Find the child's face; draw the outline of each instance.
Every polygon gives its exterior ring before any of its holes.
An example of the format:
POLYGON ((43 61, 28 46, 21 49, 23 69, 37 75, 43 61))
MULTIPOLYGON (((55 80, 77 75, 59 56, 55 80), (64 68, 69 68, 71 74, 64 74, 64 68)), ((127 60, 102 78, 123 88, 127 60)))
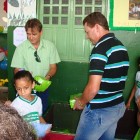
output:
POLYGON ((31 81, 26 78, 22 78, 15 81, 15 87, 19 95, 23 97, 24 98, 28 98, 31 94, 32 90, 34 87, 34 83, 31 82, 33 81, 31 81))

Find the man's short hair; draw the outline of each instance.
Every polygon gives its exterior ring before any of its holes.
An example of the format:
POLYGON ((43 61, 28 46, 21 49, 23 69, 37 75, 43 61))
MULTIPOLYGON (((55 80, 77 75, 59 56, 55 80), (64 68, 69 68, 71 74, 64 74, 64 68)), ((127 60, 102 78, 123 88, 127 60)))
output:
POLYGON ((26 22, 25 27, 26 32, 30 27, 33 31, 33 29, 37 29, 40 33, 42 30, 42 23, 40 22, 41 21, 36 18, 31 18, 33 19, 30 19, 26 22))
POLYGON ((106 30, 110 30, 109 29, 108 23, 106 18, 102 13, 98 12, 95 12, 91 13, 85 17, 83 21, 83 25, 85 25, 86 22, 89 27, 93 27, 96 25, 94 24, 99 24, 101 26, 106 30))

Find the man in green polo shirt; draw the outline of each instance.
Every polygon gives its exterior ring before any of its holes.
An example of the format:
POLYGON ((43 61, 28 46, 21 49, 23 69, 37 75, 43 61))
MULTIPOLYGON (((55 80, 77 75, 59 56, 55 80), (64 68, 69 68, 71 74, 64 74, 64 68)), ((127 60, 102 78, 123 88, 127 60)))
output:
MULTIPOLYGON (((20 70, 27 70, 31 72, 33 76, 40 76, 44 77, 48 80, 50 80, 51 77, 54 76, 57 70, 57 63, 61 62, 56 48, 53 43, 47 40, 41 39, 42 33, 42 25, 40 21, 38 19, 34 18, 35 19, 29 19, 26 24, 25 27, 25 28, 27 35, 27 40, 20 44, 16 49, 13 56, 11 66, 12 67, 14 68, 14 73, 15 73, 20 70)), ((47 104, 48 92, 47 89, 45 92, 37 93, 38 96, 41 97, 43 106, 43 114, 46 110, 47 108, 47 104)))

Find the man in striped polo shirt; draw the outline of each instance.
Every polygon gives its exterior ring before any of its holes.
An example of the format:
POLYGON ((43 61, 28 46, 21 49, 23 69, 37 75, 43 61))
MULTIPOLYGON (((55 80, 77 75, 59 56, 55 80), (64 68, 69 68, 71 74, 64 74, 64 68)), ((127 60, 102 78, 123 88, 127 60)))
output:
POLYGON ((74 104, 74 109, 80 109, 78 110, 84 109, 81 115, 79 123, 77 129, 76 133, 75 140, 114 140, 115 133, 119 119, 124 115, 125 109, 125 105, 123 97, 123 92, 125 84, 127 78, 127 74, 129 66, 129 59, 128 55, 127 50, 121 42, 116 38, 114 34, 109 32, 109 28, 106 17, 99 12, 95 12, 88 15, 83 21, 84 28, 87 38, 95 45, 91 53, 90 57, 89 76, 89 80, 85 88, 81 97, 76 99, 75 106, 74 104))

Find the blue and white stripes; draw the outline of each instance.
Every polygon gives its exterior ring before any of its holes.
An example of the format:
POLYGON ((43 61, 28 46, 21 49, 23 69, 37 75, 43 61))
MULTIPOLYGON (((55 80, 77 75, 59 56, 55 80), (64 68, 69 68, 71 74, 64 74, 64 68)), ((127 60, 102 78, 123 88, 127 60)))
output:
POLYGON ((102 80, 102 82, 111 83, 118 83, 122 81, 126 81, 127 77, 128 76, 122 76, 118 78, 102 78, 101 82, 102 80))
POLYGON ((127 61, 124 61, 120 62, 111 64, 107 64, 105 67, 105 69, 109 69, 118 68, 126 66, 129 66, 129 62, 127 61))
POLYGON ((106 103, 112 101, 121 97, 122 97, 122 93, 119 94, 118 94, 108 97, 104 98, 96 99, 91 100, 90 103, 106 103))
POLYGON ((94 54, 90 56, 90 61, 94 60, 92 59, 97 59, 102 61, 107 62, 108 58, 105 56, 101 54, 94 54))
POLYGON ((108 57, 114 52, 121 51, 127 51, 125 47, 123 45, 119 45, 117 46, 111 47, 106 53, 108 57))
POLYGON ((89 74, 92 75, 102 75, 102 77, 100 85, 100 89, 96 95, 90 102, 92 104, 93 108, 99 108, 112 106, 120 103, 124 100, 123 97, 123 92, 125 85, 126 80, 127 78, 127 74, 129 66, 129 59, 128 55, 127 50, 120 41, 115 38, 114 34, 109 33, 109 34, 102 38, 95 46, 92 51, 90 58, 90 63, 89 74))

